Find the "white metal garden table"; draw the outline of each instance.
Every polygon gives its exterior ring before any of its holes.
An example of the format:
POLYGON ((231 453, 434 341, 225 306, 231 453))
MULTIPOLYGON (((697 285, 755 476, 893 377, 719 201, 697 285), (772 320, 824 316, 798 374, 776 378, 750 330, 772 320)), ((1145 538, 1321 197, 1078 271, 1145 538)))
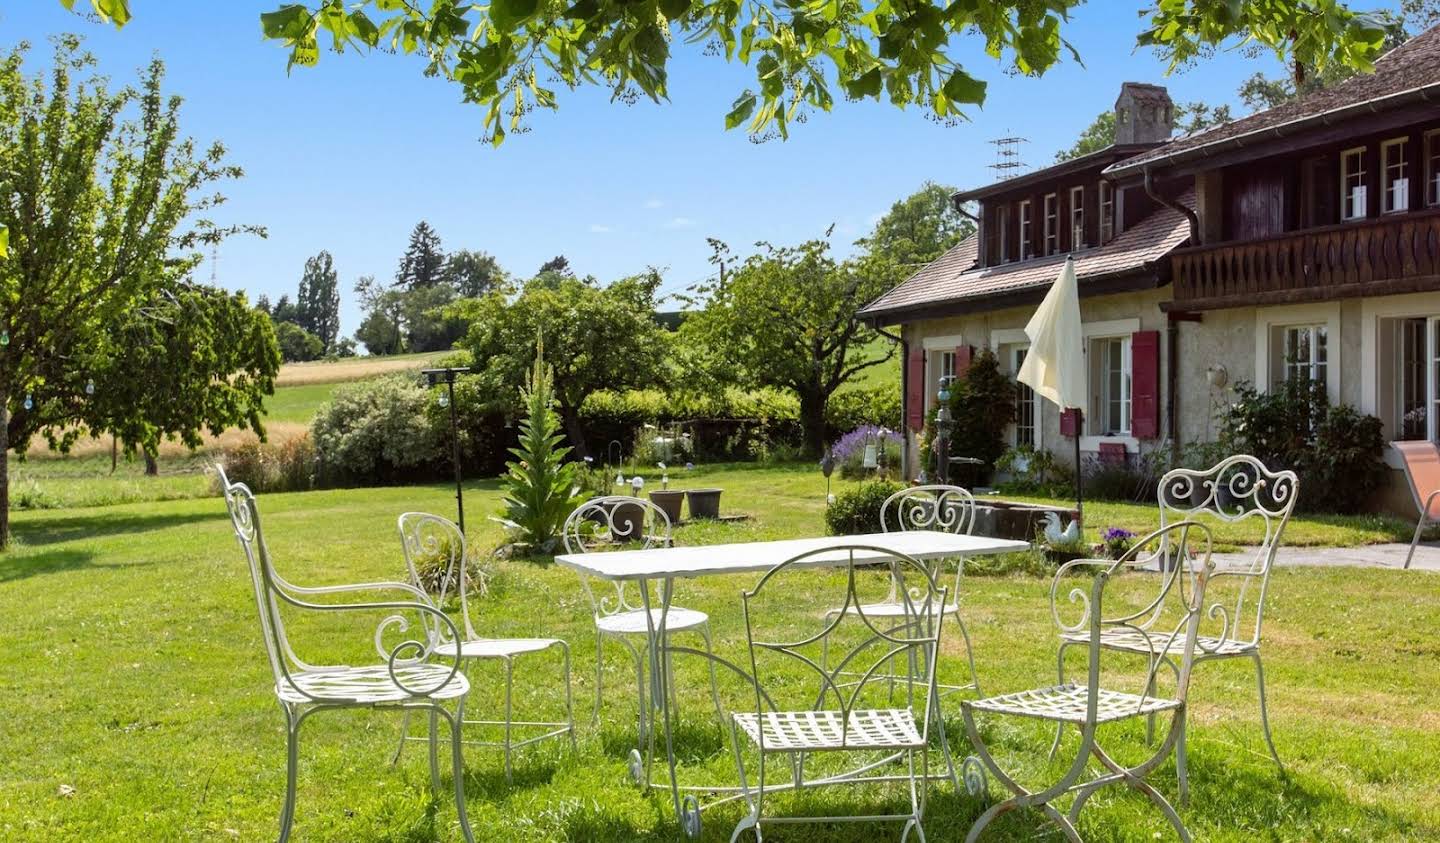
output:
MULTIPOLYGON (((633 582, 638 586, 648 626, 647 644, 651 681, 650 700, 664 725, 664 752, 669 782, 653 782, 652 771, 656 735, 653 727, 631 755, 630 772, 637 782, 670 791, 674 809, 687 836, 699 836, 701 806, 695 793, 733 793, 739 789, 731 786, 681 786, 677 780, 669 696, 669 657, 675 652, 709 658, 744 676, 749 675, 735 664, 699 650, 666 645, 666 624, 676 579, 729 574, 762 574, 779 564, 806 552, 856 545, 885 548, 922 561, 1022 551, 1029 547, 1027 542, 934 531, 912 531, 785 540, 558 555, 555 562, 589 577, 618 582, 633 582), (654 598, 651 594, 652 584, 657 587, 654 598)), ((838 552, 832 556, 819 554, 805 563, 817 567, 847 564, 850 558, 863 559, 865 554, 838 552)), ((889 557, 876 552, 875 562, 885 562, 889 557)))

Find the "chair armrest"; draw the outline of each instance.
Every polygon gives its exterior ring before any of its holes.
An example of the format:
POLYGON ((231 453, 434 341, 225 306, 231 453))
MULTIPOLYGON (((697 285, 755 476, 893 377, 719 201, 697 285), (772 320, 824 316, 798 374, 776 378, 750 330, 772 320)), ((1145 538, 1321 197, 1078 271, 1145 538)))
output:
MULTIPOLYGON (((1079 588, 1071 588, 1067 594, 1069 604, 1079 604, 1079 618, 1073 623, 1067 623, 1062 619, 1060 597, 1062 580, 1073 571, 1080 568, 1096 568, 1095 577, 1106 579, 1127 569, 1138 569, 1159 557, 1161 550, 1142 556, 1142 551, 1159 540, 1169 538, 1172 533, 1181 533, 1181 551, 1188 542, 1188 536, 1191 529, 1202 531, 1205 538, 1204 557, 1208 568, 1212 543, 1211 532, 1204 524, 1190 519, 1161 527, 1136 541, 1126 552, 1116 559, 1076 559, 1061 565, 1053 578, 1050 597, 1052 618, 1061 634, 1077 634, 1093 623, 1097 624, 1134 627, 1133 620, 1157 609, 1177 580, 1183 584, 1185 578, 1178 576, 1180 566, 1162 578, 1160 590, 1156 597, 1141 609, 1111 618, 1091 618, 1092 598, 1079 588)), ((1165 547, 1168 542, 1162 542, 1161 549, 1165 547)))
POLYGON ((421 589, 411 584, 387 581, 379 581, 367 583, 345 584, 326 586, 299 586, 288 582, 284 584, 287 589, 295 593, 311 595, 378 591, 398 591, 417 598, 422 602, 431 603, 430 597, 421 589))
MULTIPOLYGON (((463 661, 458 648, 451 668, 442 681, 428 688, 411 688, 397 675, 397 669, 429 662, 434 653, 436 646, 444 637, 430 626, 447 628, 452 642, 463 640, 453 620, 426 599, 419 601, 390 601, 320 604, 299 599, 290 595, 282 588, 274 588, 273 592, 285 603, 300 609, 315 611, 387 611, 392 613, 378 623, 374 637, 377 653, 385 661, 390 678, 395 685, 413 696, 428 697, 451 684, 463 661), (410 624, 402 613, 415 611, 429 622, 421 622, 426 634, 424 642, 409 638, 386 650, 384 634, 393 626, 403 633, 409 630, 410 624)), ((361 590, 373 586, 400 586, 402 590, 413 591, 412 587, 401 584, 370 583, 353 586, 322 587, 305 593, 361 590)))

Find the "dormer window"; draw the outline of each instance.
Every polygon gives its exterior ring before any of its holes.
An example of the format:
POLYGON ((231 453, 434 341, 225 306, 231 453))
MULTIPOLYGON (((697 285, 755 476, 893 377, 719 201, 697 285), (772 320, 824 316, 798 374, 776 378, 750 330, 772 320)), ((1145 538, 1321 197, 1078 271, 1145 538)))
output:
POLYGON ((1409 163, 1407 157, 1407 138, 1402 137, 1383 142, 1381 146, 1382 170, 1382 212, 1387 213, 1405 211, 1409 209, 1409 163))
POLYGON ((1033 238, 1033 208, 1031 200, 1026 199, 1019 202, 1019 258, 1023 261, 1034 257, 1033 238))
POLYGON ((1364 160, 1365 146, 1345 150, 1341 155, 1341 220, 1363 219, 1367 216, 1368 206, 1365 165, 1364 160))
POLYGON ((1007 263, 1013 260, 1010 250, 1010 217, 1008 204, 1001 204, 998 209, 998 263, 1007 263))
POLYGON ((1072 251, 1085 248, 1084 191, 1083 185, 1070 188, 1069 197, 1070 237, 1070 247, 1072 251))
POLYGON ((1044 196, 1044 254, 1048 256, 1059 253, 1058 228, 1058 195, 1053 192, 1044 196))

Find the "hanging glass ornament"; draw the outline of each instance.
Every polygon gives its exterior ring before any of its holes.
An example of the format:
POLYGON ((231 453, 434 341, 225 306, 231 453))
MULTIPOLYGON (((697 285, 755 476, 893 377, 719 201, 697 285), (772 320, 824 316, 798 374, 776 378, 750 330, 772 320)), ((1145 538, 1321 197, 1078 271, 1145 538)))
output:
POLYGON ((32 395, 27 393, 26 397, 23 403, 24 409, 28 411, 32 409, 34 404, 32 395))
POLYGON ((84 389, 87 396, 93 396, 95 389, 95 384, 92 378, 87 380, 84 389))
POLYGON ((437 400, 440 407, 445 408, 449 406, 450 402, 448 395, 444 392, 441 392, 437 400))
POLYGON ((0 329, 0 347, 8 346, 10 340, 10 336, 8 330, 0 329))

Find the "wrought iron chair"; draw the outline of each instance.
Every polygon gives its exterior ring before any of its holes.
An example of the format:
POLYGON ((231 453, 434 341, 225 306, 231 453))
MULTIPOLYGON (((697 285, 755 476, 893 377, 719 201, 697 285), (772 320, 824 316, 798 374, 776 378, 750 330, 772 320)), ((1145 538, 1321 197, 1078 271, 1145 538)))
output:
MULTIPOLYGON (((411 583, 426 593, 433 604, 443 609, 451 598, 458 597, 464 634, 461 638, 451 637, 444 626, 432 625, 434 653, 447 658, 499 661, 503 665, 504 703, 502 720, 465 720, 466 725, 502 728, 502 741, 465 741, 469 744, 503 748, 507 781, 512 777, 512 750, 554 737, 569 736, 573 749, 575 742, 570 675, 570 650, 565 640, 549 638, 488 638, 476 633, 468 607, 469 583, 466 540, 458 526, 447 519, 427 513, 409 512, 398 517, 397 526, 411 583), (565 688, 566 718, 565 722, 517 721, 512 719, 512 695, 515 661, 521 655, 546 651, 558 647, 563 657, 561 676, 565 688), (515 726, 526 730, 543 729, 541 733, 517 741, 512 738, 515 726)), ((408 712, 392 763, 398 762, 407 740, 425 740, 408 735, 408 712)))
POLYGON ((742 598, 755 695, 755 711, 733 713, 732 737, 742 796, 750 809, 732 832, 731 843, 752 828, 758 841, 762 823, 821 821, 905 821, 902 841, 913 831, 924 841, 923 818, 929 789, 928 752, 931 706, 935 704, 935 664, 948 595, 927 566, 912 558, 883 548, 852 545, 806 552, 771 569, 742 598), (866 784, 880 782, 907 782, 910 812, 857 816, 813 817, 765 817, 766 794, 808 787, 866 784), (844 596, 840 609, 825 616, 816 629, 797 628, 793 601, 797 589, 816 590, 813 567, 817 557, 836 558, 843 558, 844 596), (896 657, 919 666, 920 693, 912 696, 904 708, 893 707, 884 667, 896 657), (857 768, 807 778, 806 763, 837 753, 870 756, 857 768), (879 593, 867 593, 867 583, 884 590, 880 576, 897 585, 896 598, 904 614, 869 615, 867 607, 879 605, 879 593), (771 783, 769 755, 788 755, 788 780, 771 783), (789 673, 814 671, 822 687, 814 698, 789 673), (745 748, 758 754, 753 788, 746 770, 745 748), (833 670, 821 662, 819 650, 845 653, 833 670), (904 766, 904 774, 886 773, 896 762, 904 766))
MULTIPOLYGON (((635 663, 639 704, 638 729, 642 741, 649 734, 651 701, 645 682, 646 648, 633 645, 629 639, 639 636, 647 640, 652 626, 667 637, 674 632, 693 631, 702 637, 706 653, 713 654, 708 615, 703 612, 672 605, 662 620, 660 609, 651 609, 651 621, 626 582, 595 581, 582 574, 580 578, 584 592, 591 605, 596 632, 596 661, 595 704, 591 723, 597 722, 603 697, 603 654, 605 640, 611 639, 623 645, 635 663)), ((639 549, 673 546, 672 525, 666 513, 651 501, 635 497, 616 495, 595 498, 580 505, 569 515, 563 527, 562 538, 567 553, 586 553, 624 547, 639 549)), ((710 668, 711 691, 717 712, 721 712, 713 660, 708 660, 710 668)))
POLYGON ((1434 443, 1426 441, 1398 441, 1391 443, 1402 458, 1406 476, 1418 514, 1417 525, 1409 547, 1404 565, 1405 570, 1410 567, 1415 549, 1418 545, 1425 527, 1440 522, 1440 474, 1440 451, 1434 443))
POLYGON ((466 841, 474 841, 466 814, 462 749, 463 701, 470 687, 457 656, 450 665, 436 663, 437 628, 444 629, 452 641, 459 638, 459 631, 445 614, 431 605, 423 592, 405 583, 380 582, 320 587, 301 587, 288 582, 275 571, 262 530, 254 495, 244 483, 230 483, 222 468, 216 467, 235 534, 248 562, 263 638, 275 683, 275 691, 287 723, 287 788, 281 816, 279 840, 284 843, 291 833, 294 817, 300 727, 318 711, 349 708, 399 709, 407 713, 421 709, 429 714, 430 773, 433 789, 439 791, 438 722, 442 716, 450 728, 453 781, 459 825, 466 841), (299 658, 287 636, 283 608, 319 612, 377 612, 383 614, 373 639, 381 661, 364 665, 312 665, 299 658), (360 592, 391 592, 405 597, 401 600, 348 603, 314 603, 307 597, 360 592), (414 622, 426 633, 421 641, 412 637, 386 649, 387 634, 406 633, 414 622), (454 713, 445 707, 453 701, 454 713))
POLYGON ((1052 587, 1051 606, 1055 621, 1065 634, 1081 636, 1088 654, 1086 683, 1067 683, 961 703, 968 734, 983 766, 1015 796, 991 806, 976 820, 965 840, 974 843, 993 819, 1016 809, 1037 808, 1057 824, 1070 841, 1081 841, 1075 825, 1087 799, 1106 786, 1123 783, 1143 793, 1159 808, 1184 842, 1191 839, 1173 806, 1144 780, 1184 739, 1190 673, 1195 659, 1205 590, 1214 573, 1209 528, 1193 521, 1169 524, 1139 542, 1119 560, 1076 560, 1061 566, 1052 587), (998 766, 976 725, 976 713, 1036 719, 1080 728, 1081 742, 1075 757, 1058 783, 1036 791, 1027 790, 998 766), (1143 558, 1152 560, 1167 552, 1189 555, 1192 530, 1204 538, 1192 576, 1169 577, 1179 598, 1179 613, 1164 613, 1168 589, 1137 610, 1125 609, 1106 615, 1103 594, 1109 581, 1135 566, 1144 549, 1156 544, 1162 548, 1143 558), (1105 635, 1136 633, 1139 623, 1149 624, 1142 639, 1153 649, 1143 692, 1138 694, 1108 689, 1101 681, 1105 635), (1097 727, 1138 717, 1150 718, 1170 714, 1170 725, 1160 746, 1149 758, 1131 767, 1118 762, 1097 741, 1097 727), (1072 575, 1088 568, 1097 570, 1088 591, 1075 586, 1066 592, 1069 604, 1078 604, 1079 617, 1071 624, 1062 619, 1061 595, 1073 581, 1072 575), (1176 685, 1172 696, 1156 696, 1156 678, 1162 659, 1175 669, 1176 685), (1080 781, 1092 757, 1108 772, 1080 781), (1070 793, 1075 795, 1068 811, 1063 814, 1053 803, 1070 793))
MULTIPOLYGON (((1194 661, 1196 665, 1217 659, 1249 658, 1256 670, 1262 729, 1270 754, 1283 773, 1284 769, 1274 745, 1269 725, 1261 647, 1263 610, 1276 551, 1298 496, 1298 478, 1293 471, 1272 471, 1252 455, 1234 455, 1206 470, 1176 469, 1163 475, 1158 490, 1161 526, 1185 521, 1208 520, 1231 523, 1257 518, 1264 526, 1263 540, 1247 568, 1215 572, 1211 581, 1237 580, 1234 597, 1217 598, 1206 610, 1206 620, 1220 623, 1218 628, 1208 626, 1198 638, 1194 661)), ((1136 617, 1129 625, 1105 630, 1099 644, 1102 648, 1141 655, 1178 670, 1179 643, 1172 640, 1167 650, 1156 643, 1168 637, 1163 631, 1157 635, 1153 630, 1163 611, 1164 598, 1173 592, 1188 561, 1171 546, 1167 533, 1162 533, 1161 545, 1152 556, 1130 558, 1126 565, 1161 569, 1158 597, 1150 614, 1136 617)), ((1088 631, 1083 629, 1062 629, 1058 659, 1060 679, 1064 682, 1064 656, 1068 647, 1088 645, 1088 631)), ((1177 750, 1177 773, 1182 804, 1188 797, 1187 744, 1182 732, 1177 750)))

